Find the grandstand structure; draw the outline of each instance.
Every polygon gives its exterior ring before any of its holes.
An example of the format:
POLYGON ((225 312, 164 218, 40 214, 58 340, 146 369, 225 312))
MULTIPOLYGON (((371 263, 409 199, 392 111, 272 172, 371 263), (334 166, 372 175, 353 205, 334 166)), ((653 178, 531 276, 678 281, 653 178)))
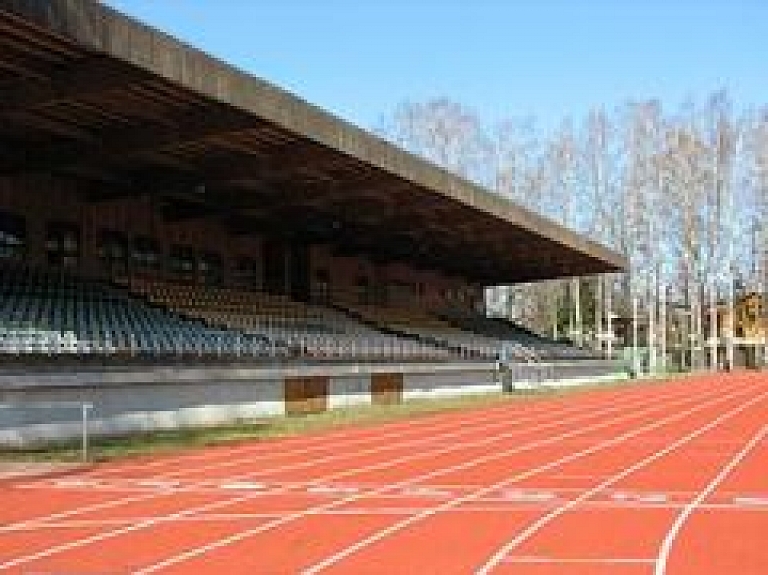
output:
MULTIPOLYGON (((0 0, 0 399, 4 402, 89 400, 94 406, 94 427, 104 432, 222 421, 288 412, 303 413, 362 402, 392 402, 408 396, 499 390, 498 362, 515 365, 517 377, 577 378, 615 375, 621 367, 580 350, 539 336, 503 319, 485 317, 484 289, 489 286, 624 270, 626 262, 620 255, 400 149, 277 88, 91 0, 0 0)), ((18 422, 0 429, 0 440, 67 434, 67 415, 51 413, 25 431, 18 422)))

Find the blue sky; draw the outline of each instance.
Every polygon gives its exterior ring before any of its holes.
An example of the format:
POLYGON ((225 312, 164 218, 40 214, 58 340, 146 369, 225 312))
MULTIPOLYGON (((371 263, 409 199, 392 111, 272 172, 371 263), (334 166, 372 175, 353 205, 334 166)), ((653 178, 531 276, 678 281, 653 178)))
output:
POLYGON ((446 97, 467 105, 487 120, 534 115, 544 126, 553 126, 564 116, 582 117, 591 106, 604 105, 609 109, 629 99, 657 98, 672 108, 687 98, 703 99, 710 91, 726 87, 738 107, 768 103, 768 1, 764 0, 266 0, 110 0, 106 3, 168 32, 213 55, 280 86, 363 127, 372 128, 400 102, 446 97))

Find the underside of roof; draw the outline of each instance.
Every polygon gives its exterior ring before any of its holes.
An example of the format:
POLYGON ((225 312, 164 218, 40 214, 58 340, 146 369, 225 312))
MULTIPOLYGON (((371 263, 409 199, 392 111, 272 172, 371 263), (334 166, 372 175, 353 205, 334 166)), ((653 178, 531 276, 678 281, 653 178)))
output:
POLYGON ((484 286, 624 270, 627 261, 616 253, 396 147, 281 90, 91 0, 0 0, 0 176, 43 171, 78 178, 93 199, 145 193, 156 198, 170 217, 215 217, 237 232, 286 237, 334 245, 346 251, 385 261, 398 260, 460 276, 484 286))

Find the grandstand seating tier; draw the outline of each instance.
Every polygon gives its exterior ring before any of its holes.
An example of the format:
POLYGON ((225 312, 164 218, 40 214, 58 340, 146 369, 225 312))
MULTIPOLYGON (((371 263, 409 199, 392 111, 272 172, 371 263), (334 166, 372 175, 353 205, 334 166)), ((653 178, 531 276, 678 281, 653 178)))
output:
POLYGON ((286 296, 234 288, 180 283, 157 278, 123 277, 114 283, 90 279, 55 270, 40 270, 18 264, 0 265, 0 354, 95 354, 231 356, 248 358, 303 357, 322 359, 420 359, 424 360, 467 359, 534 361, 542 359, 575 359, 593 357, 589 352, 539 337, 507 320, 451 312, 433 313, 424 309, 356 304, 348 301, 331 305, 310 304, 291 300, 286 296))

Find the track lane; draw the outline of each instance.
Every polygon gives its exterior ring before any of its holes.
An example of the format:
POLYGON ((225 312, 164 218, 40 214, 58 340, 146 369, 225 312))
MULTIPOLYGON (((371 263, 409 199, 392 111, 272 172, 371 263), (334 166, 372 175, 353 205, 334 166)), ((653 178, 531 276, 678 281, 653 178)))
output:
MULTIPOLYGON (((15 498, 20 504, 5 506, 4 510, 13 510, 9 520, 0 509, 0 534, 8 530, 18 528, 18 522, 28 523, 42 520, 59 519, 90 512, 101 512, 122 506, 138 504, 157 498, 163 498, 176 492, 174 489, 158 489, 147 494, 145 489, 137 494, 129 491, 110 493, 95 491, 89 494, 90 504, 77 507, 81 495, 72 493, 72 499, 75 505, 65 510, 61 510, 62 506, 67 507, 64 500, 71 495, 65 491, 58 491, 55 498, 50 497, 36 499, 36 505, 27 506, 23 503, 29 497, 25 491, 8 492, 6 497, 10 504, 15 498), (52 510, 46 514, 40 513, 46 504, 51 506, 52 510), (19 515, 25 512, 29 514, 25 517, 19 515)), ((561 425, 574 424, 586 417, 592 417, 592 410, 596 410, 598 417, 602 413, 607 414, 623 409, 637 401, 642 402, 644 396, 635 398, 634 394, 626 394, 631 397, 625 404, 621 401, 610 401, 611 397, 605 402, 610 404, 602 410, 589 398, 585 399, 585 405, 575 411, 588 410, 588 414, 560 420, 563 415, 574 410, 570 405, 562 410, 556 410, 552 413, 544 411, 546 418, 542 422, 531 421, 533 431, 540 431, 551 425, 561 425), (553 424, 550 419, 557 420, 553 424)), ((372 471, 407 463, 410 457, 422 457, 429 452, 416 452, 401 458, 389 458, 363 469, 352 467, 345 472, 329 477, 329 473, 313 479, 320 481, 324 478, 338 481, 355 472, 372 471)), ((227 482, 248 480, 252 478, 251 472, 235 476, 227 476, 227 482)), ((151 480, 166 479, 166 475, 150 476, 151 480)), ((45 482, 41 480, 31 484, 45 486, 45 482)), ((677 397, 677 389, 669 395, 677 397)), ((72 478, 76 480, 84 478, 78 475, 72 478)), ((208 478, 203 478, 202 485, 206 484, 208 478)), ((480 427, 477 431, 483 431, 485 427, 480 427)), ((457 449, 462 446, 457 443, 457 449)))
MULTIPOLYGON (((311 518, 319 513, 325 513, 332 509, 338 509, 352 502, 393 491, 393 487, 387 487, 355 495, 276 521, 271 525, 224 540, 215 542, 208 546, 196 549, 140 571, 141 574, 159 571, 175 573, 192 573, 208 560, 205 556, 214 551, 236 544, 244 555, 255 554, 264 557, 270 557, 270 567, 279 572, 294 572, 299 562, 303 562, 305 566, 320 558, 303 557, 299 554, 278 545, 278 541, 289 539, 292 533, 301 532, 308 538, 322 539, 323 534, 302 528, 303 520, 311 518), (177 565, 177 569, 167 569, 177 565), (269 530, 274 532, 263 535, 269 530)), ((606 428, 612 421, 603 421, 585 429, 570 432, 538 441, 531 445, 531 450, 539 449, 544 445, 557 442, 568 436, 572 436, 599 427, 606 428)), ((438 469, 422 476, 412 476, 394 487, 415 486, 457 469, 438 469)), ((675 406, 655 403, 652 407, 618 418, 622 421, 646 418, 653 413, 666 411, 675 406)), ((724 401, 730 397, 711 392, 710 398, 713 403, 724 401)), ((483 461, 503 461, 503 455, 489 454, 483 461)), ((703 409, 702 402, 687 397, 686 402, 698 404, 692 410, 703 409)), ((455 467, 469 469, 476 462, 469 462, 455 467)), ((505 475, 505 466, 495 468, 497 475, 505 475)), ((238 569, 235 565, 228 565, 227 569, 238 569)), ((515 452, 525 451, 527 449, 519 449, 515 452)), ((562 449, 558 455, 563 455, 562 449)), ((739 393, 733 395, 739 397, 739 393)))
MULTIPOLYGON (((115 530, 100 534, 96 536, 77 541, 68 541, 52 547, 45 552, 15 559, 13 562, 7 562, 8 566, 20 565, 62 552, 77 549, 102 541, 109 538, 123 535, 143 529, 150 528, 159 521, 165 521, 168 517, 162 517, 158 519, 148 521, 129 528, 115 530)), ((631 407, 633 403, 619 403, 619 406, 613 405, 601 411, 592 409, 584 417, 600 417, 601 413, 621 412, 631 407)), ((222 500, 220 503, 214 504, 216 508, 257 498, 259 496, 245 496, 222 500)), ((182 505, 182 510, 175 514, 174 517, 180 517, 187 516, 193 513, 204 511, 210 511, 213 507, 209 506, 202 508, 190 508, 182 505)), ((680 400, 683 404, 691 401, 687 394, 681 393, 684 398, 680 400)), ((611 404, 616 403, 608 396, 606 402, 611 404)), ((624 414, 623 419, 631 418, 637 416, 624 414)), ((648 410, 652 411, 661 409, 658 405, 648 410)), ((678 396, 677 390, 671 395, 678 396)), ((183 497, 179 501, 183 503, 183 497)))
MULTIPOLYGON (((324 519, 331 517, 332 521, 327 525, 333 525, 334 539, 328 534, 317 537, 307 537, 307 533, 300 530, 295 533, 296 538, 290 540, 299 543, 306 542, 298 548, 311 555, 318 556, 329 553, 359 536, 361 532, 374 533, 395 521, 411 515, 422 508, 434 506, 435 493, 422 493, 416 492, 410 501, 403 500, 401 495, 396 495, 394 504, 384 508, 385 513, 364 513, 365 509, 345 509, 341 506, 332 508, 314 515, 313 519, 318 522, 318 527, 308 530, 312 532, 322 527, 324 519), (396 509, 399 502, 407 502, 401 509, 396 509), (346 512, 352 512, 356 515, 339 515, 346 512), (359 526, 356 531, 355 525, 359 526)), ((119 550, 134 547, 148 549, 145 553, 141 555, 141 559, 132 564, 132 569, 141 565, 145 565, 158 556, 158 549, 150 550, 152 545, 143 542, 151 539, 151 533, 160 525, 162 531, 171 533, 172 529, 165 531, 166 525, 187 524, 194 524, 195 518, 199 519, 201 514, 213 517, 221 509, 218 505, 221 501, 215 501, 216 507, 207 511, 202 511, 194 509, 193 501, 189 500, 186 504, 181 506, 181 510, 184 515, 174 520, 168 520, 166 515, 162 515, 174 509, 174 507, 153 508, 152 503, 148 502, 146 508, 123 509, 124 513, 119 512, 111 517, 111 521, 124 520, 129 520, 133 517, 139 520, 151 520, 147 530, 130 531, 130 536, 104 540, 99 539, 88 553, 97 553, 101 556, 111 556, 112 560, 124 552, 119 550)), ((686 396, 689 391, 707 393, 709 385, 703 383, 689 386, 668 385, 655 388, 653 393, 638 393, 633 400, 627 400, 628 393, 601 392, 606 394, 605 400, 591 407, 586 401, 581 406, 584 410, 589 411, 594 418, 606 417, 606 412, 619 413, 623 410, 630 411, 634 408, 643 407, 650 411, 647 406, 655 403, 659 411, 663 411, 662 406, 667 402, 674 404, 674 397, 680 398, 679 405, 689 401, 681 399, 686 396), (614 410, 609 407, 615 400, 614 410)), ((303 513, 309 508, 315 507, 331 498, 334 503, 347 498, 336 496, 332 493, 319 496, 312 496, 305 493, 302 497, 302 489, 298 485, 293 490, 289 489, 285 493, 271 495, 265 499, 259 496, 253 497, 234 498, 227 520, 238 521, 236 511, 251 512, 253 516, 264 512, 263 503, 274 503, 272 512, 277 513, 282 519, 294 509, 299 513, 303 513)), ((509 531, 501 528, 500 520, 511 528, 510 524, 503 522, 512 521, 513 517, 521 516, 524 522, 530 521, 530 517, 522 517, 532 509, 515 510, 515 513, 510 513, 508 508, 495 504, 494 508, 473 511, 470 519, 468 513, 462 513, 465 517, 461 519, 462 531, 466 533, 468 524, 498 525, 500 533, 509 531)), ((51 558, 50 566, 60 570, 77 566, 80 572, 88 572, 97 568, 96 564, 90 565, 87 571, 80 571, 78 562, 71 562, 75 555, 69 556, 67 552, 51 558)), ((474 451, 472 455, 472 463, 476 459, 480 459, 480 466, 485 460, 490 464, 495 458, 499 463, 495 472, 499 473, 499 465, 506 463, 513 464, 512 460, 504 459, 510 454, 488 453, 488 459, 482 455, 482 451, 474 451)), ((438 484, 429 478, 424 484, 427 489, 438 490, 444 488, 474 489, 477 485, 442 481, 438 484)), ((259 517, 252 516, 241 520, 258 520, 257 526, 243 530, 247 532, 257 530, 270 522, 270 517, 259 517), (260 521, 267 521, 266 524, 260 521)), ((274 531, 275 539, 275 544, 267 548, 268 553, 264 557, 281 549, 286 549, 280 544, 281 536, 281 531, 274 531)), ((27 566, 38 571, 47 569, 48 561, 40 561, 27 566)), ((189 545, 184 545, 184 540, 189 538, 185 535, 179 539, 172 549, 183 549, 189 545)), ((201 533, 205 533, 209 524, 218 524, 218 520, 198 524, 201 533)), ((171 501, 175 496, 179 496, 182 500, 189 495, 182 493, 169 493, 165 501, 171 501)), ((76 527, 87 528, 85 524, 66 526, 71 534, 76 527)), ((352 475, 341 476, 347 479, 359 479, 363 476, 354 477, 355 470, 347 470, 340 472, 353 471, 352 475)), ((380 461, 372 466, 381 465, 384 470, 391 461, 380 461)), ((571 396, 567 401, 579 403, 579 396, 571 396)), ((221 539, 227 539, 225 530, 220 532, 217 527, 216 533, 221 535, 221 539)), ((207 561, 211 560, 216 561, 217 554, 203 558, 207 561)), ((110 520, 111 511, 102 517, 106 522, 110 520)), ((318 467, 318 472, 327 471, 321 463, 318 467)), ((585 426, 584 432, 588 435, 592 426, 585 426)), ((525 460, 521 459, 517 462, 522 465, 529 465, 525 460)), ((404 469, 408 467, 408 460, 401 462, 404 469)), ((386 486, 382 493, 383 496, 391 486, 386 486)), ((540 451, 542 456, 549 457, 545 451, 540 451)), ((207 565, 214 570, 214 562, 207 565)), ((271 564, 262 562, 261 567, 271 564)), ((183 564, 182 571, 189 566, 183 564)), ((39 533, 49 533, 46 529, 39 533)), ((548 413, 545 407, 541 412, 548 413)), ((383 505, 385 501, 376 500, 383 505)), ((532 437, 527 437, 526 441, 530 441, 532 437)), ((471 465, 463 469, 472 469, 471 465)), ((253 569, 245 572, 254 573, 253 569)), ((500 442, 496 447, 501 447, 500 442)), ((509 444, 502 447, 508 448, 509 444)), ((375 470, 370 473, 375 475, 375 470)), ((365 484, 360 484, 363 489, 365 484)), ((492 447, 493 443, 487 446, 492 447)), ((311 483, 312 478, 308 478, 311 483)), ((564 426, 567 422, 563 421, 564 426)), ((409 479, 413 478, 412 474, 409 479)))
MULTIPOLYGON (((196 449, 177 455, 141 456, 126 462, 113 462, 106 464, 96 464, 94 468, 83 472, 85 476, 98 477, 122 476, 146 478, 149 469, 165 478, 163 470, 167 468, 167 473, 174 474, 187 467, 198 469, 210 465, 215 467, 220 463, 228 464, 234 459, 242 461, 258 460, 262 456, 273 456, 275 446, 279 445, 286 454, 306 455, 311 453, 332 451, 341 441, 347 448, 392 438, 401 439, 412 433, 417 434, 428 429, 439 434, 442 427, 469 426, 475 423, 483 424, 495 419, 497 415, 505 418, 519 411, 529 414, 538 411, 547 411, 561 404, 568 408, 569 396, 553 398, 531 396, 522 400, 496 405, 452 411, 447 413, 421 414, 405 420, 376 423, 366 423, 349 427, 320 430, 314 434, 271 438, 255 441, 248 441, 235 446, 229 444, 212 446, 202 450, 196 449)), ((611 390, 589 390, 581 396, 586 400, 597 398, 611 390)), ((624 390, 628 393, 643 393, 643 387, 624 390)))
MULTIPOLYGON (((429 563, 426 557, 404 551, 426 545, 435 526, 445 522, 444 512, 462 506, 492 491, 515 485, 523 480, 533 478, 573 461, 599 453, 606 453, 606 449, 619 447, 640 434, 661 428, 665 425, 674 426, 682 422, 694 427, 708 421, 723 408, 715 402, 715 407, 708 410, 695 409, 687 412, 673 414, 650 423, 640 424, 620 435, 604 434, 602 440, 585 449, 565 455, 553 464, 545 464, 511 476, 487 487, 428 510, 392 526, 376 535, 360 541, 313 565, 301 572, 310 575, 321 572, 342 573, 354 573, 382 562, 384 557, 395 555, 407 571, 416 572, 430 568, 438 558, 431 558, 429 563), (696 417, 686 417, 693 413, 696 417)), ((482 558, 492 552, 493 547, 476 546, 472 553, 465 551, 475 533, 482 530, 482 524, 468 522, 465 526, 472 535, 464 538, 464 542, 455 541, 447 542, 462 546, 461 565, 449 557, 439 564, 444 573, 466 572, 482 562, 482 558)), ((518 525, 512 532, 523 530, 524 525, 518 525)), ((620 450, 616 449, 607 452, 611 456, 620 450)), ((742 399, 736 399, 736 405, 741 405, 742 399)), ((371 573, 386 573, 382 570, 375 570, 371 573)), ((543 519, 538 519, 531 525, 536 525, 543 519)), ((548 510, 544 509, 536 515, 541 515, 548 510)))
MULTIPOLYGON (((716 451, 716 456, 705 459, 692 457, 703 450, 698 443, 712 443, 750 435, 764 420, 768 403, 768 386, 755 386, 755 396, 746 404, 746 408, 726 418, 723 414, 689 435, 676 440, 667 436, 667 447, 633 465, 616 462, 611 465, 619 472, 585 490, 520 533, 494 554, 477 573, 524 573, 528 558, 548 558, 553 565, 562 560, 559 573, 589 573, 588 561, 602 562, 630 557, 643 559, 652 569, 659 545, 685 502, 685 493, 694 493, 701 488, 703 478, 711 478, 732 456, 731 452, 716 451), (602 507, 593 505, 601 496, 616 503, 616 507, 602 507), (673 483, 667 482, 670 477, 677 479, 673 483)), ((616 574, 638 568, 636 563, 614 564, 616 574)))
MULTIPOLYGON (((725 467, 696 498, 692 498, 663 542, 655 564, 655 574, 670 574, 693 575, 706 572, 717 573, 737 573, 745 575, 762 575, 768 571, 768 551, 765 538, 768 526, 768 426, 764 426, 730 461, 736 464, 725 467)), ((768 421, 767 412, 762 421, 768 421)))

